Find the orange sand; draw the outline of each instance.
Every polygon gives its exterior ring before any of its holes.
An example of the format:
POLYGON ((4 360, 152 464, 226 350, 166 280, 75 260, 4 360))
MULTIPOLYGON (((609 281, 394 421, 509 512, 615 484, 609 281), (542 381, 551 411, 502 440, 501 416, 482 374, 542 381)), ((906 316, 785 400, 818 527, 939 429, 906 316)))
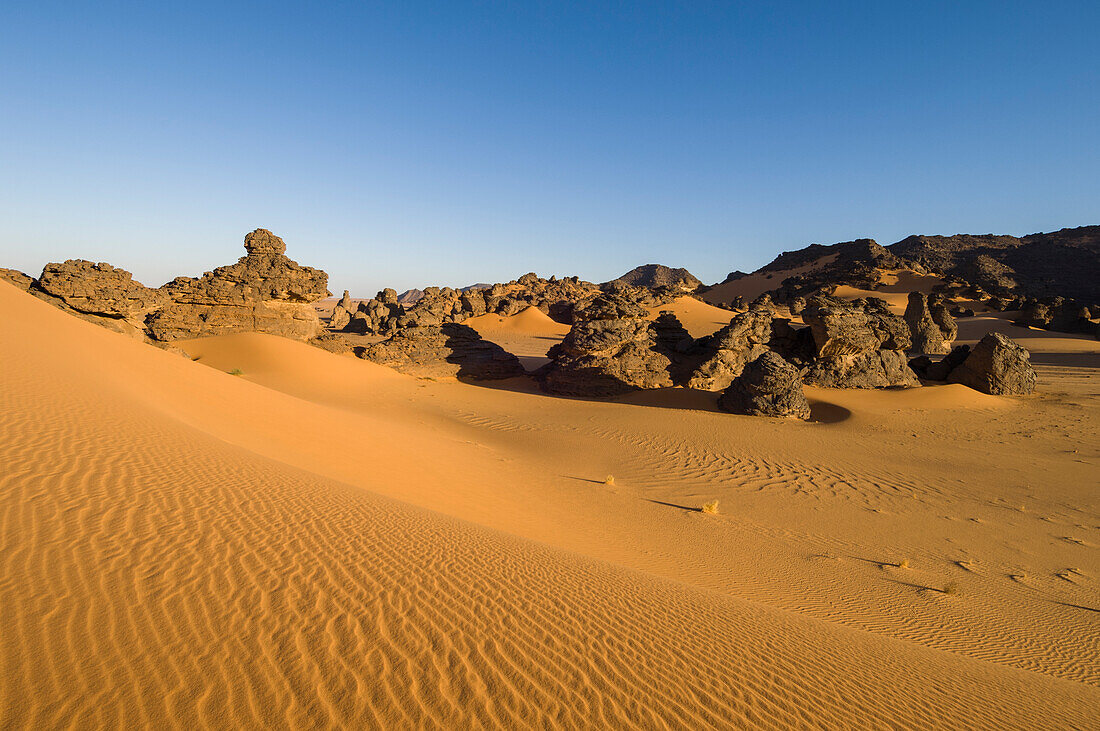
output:
POLYGON ((899 392, 809 390, 818 422, 792 423, 715 413, 712 395, 675 388, 601 403, 546 397, 521 379, 491 387, 419 380, 271 335, 235 335, 183 344, 197 362, 141 344, 69 316, 0 282, 0 600, 6 624, 0 639, 0 701, 5 727, 766 727, 1056 728, 1094 726, 1100 695, 1098 595, 1100 404, 1090 368, 1039 365, 1041 394, 1019 399, 988 397, 955 385, 899 392), (702 515, 697 506, 718 498, 720 515, 702 515))

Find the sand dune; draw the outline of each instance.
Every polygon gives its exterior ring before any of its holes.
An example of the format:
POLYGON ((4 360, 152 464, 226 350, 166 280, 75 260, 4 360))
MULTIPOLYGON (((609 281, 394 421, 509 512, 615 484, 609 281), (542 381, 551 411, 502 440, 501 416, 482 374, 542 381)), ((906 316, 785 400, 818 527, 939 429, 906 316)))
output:
POLYGON ((529 307, 513 316, 503 316, 496 314, 487 314, 467 319, 462 323, 477 330, 482 337, 498 345, 517 356, 526 370, 532 371, 549 362, 545 352, 564 337, 570 331, 570 326, 555 321, 536 307, 529 307))
POLYGON ((681 296, 668 304, 652 308, 649 315, 655 319, 662 311, 672 312, 680 321, 693 338, 704 337, 729 324, 736 313, 731 311, 718 308, 690 296, 681 296))
MULTIPOLYGON (((653 403, 549 399, 519 381, 490 387, 418 380, 292 341, 252 334, 183 343, 196 362, 111 334, 0 283, 0 595, 8 628, 0 638, 0 700, 5 726, 424 727, 801 727, 1050 728, 1094 725, 1100 678, 1096 660, 1098 407, 1096 392, 1057 379, 1032 399, 996 399, 954 385, 899 392, 807 391, 823 420, 794 425, 709 412, 709 394, 670 388, 653 403), (723 514, 705 517, 694 508, 717 496, 723 514)), ((551 327, 532 315, 496 325, 526 342, 551 335, 551 327)))

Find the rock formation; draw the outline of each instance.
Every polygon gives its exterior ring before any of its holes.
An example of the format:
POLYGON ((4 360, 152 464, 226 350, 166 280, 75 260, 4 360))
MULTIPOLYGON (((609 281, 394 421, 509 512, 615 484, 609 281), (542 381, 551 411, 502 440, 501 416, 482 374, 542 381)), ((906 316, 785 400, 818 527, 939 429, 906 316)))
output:
POLYGON ((454 322, 489 313, 507 316, 516 314, 529 307, 536 307, 558 322, 571 323, 574 308, 585 304, 598 294, 599 288, 576 277, 542 279, 532 272, 509 283, 470 287, 460 290, 444 287, 426 287, 415 300, 403 302, 393 289, 386 289, 371 300, 360 304, 347 327, 350 332, 379 335, 389 335, 404 327, 433 326, 454 322))
POLYGON ((949 349, 944 342, 943 335, 940 325, 935 322, 929 309, 927 298, 923 293, 914 291, 909 293, 907 306, 904 317, 910 331, 911 341, 910 348, 913 352, 927 354, 942 354, 947 353, 949 349))
POLYGON ((105 263, 95 263, 83 260, 69 260, 63 263, 50 263, 45 266, 37 284, 42 291, 59 299, 74 310, 88 314, 133 321, 139 325, 146 314, 161 305, 167 299, 161 291, 148 288, 132 279, 132 273, 105 263))
POLYGON ((891 313, 886 303, 876 298, 859 299, 847 301, 825 296, 810 298, 802 317, 810 327, 816 351, 816 358, 805 377, 806 383, 833 388, 877 388, 893 386, 918 386, 920 381, 908 366, 905 351, 910 345, 909 329, 904 319, 891 313))
POLYGON ((961 364, 951 370, 947 378, 949 382, 962 384, 987 394, 1002 395, 1023 395, 1033 393, 1036 381, 1036 374, 1030 363, 1028 351, 1014 341, 999 333, 991 332, 982 338, 961 364))
POLYGON ((350 323, 354 307, 348 290, 345 290, 342 297, 335 306, 329 322, 329 327, 335 330, 343 330, 350 323))
POLYGON ((810 407, 803 391, 800 370, 772 351, 766 351, 746 365, 741 373, 735 378, 718 399, 718 406, 725 411, 738 414, 805 419, 810 418, 810 407))
POLYGON ((411 375, 422 377, 440 377, 455 376, 476 379, 499 379, 521 375, 525 372, 517 357, 481 337, 473 328, 457 323, 447 323, 440 325, 415 326, 399 329, 388 340, 354 349, 357 356, 411 375))
MULTIPOLYGON (((561 343, 552 347, 548 353, 552 362, 540 370, 541 385, 547 392, 577 396, 611 396, 635 390, 673 386, 671 374, 673 363, 669 353, 658 342, 658 333, 652 322, 648 321, 646 308, 615 294, 603 294, 577 313, 572 328, 561 343)), ((671 324, 666 319, 665 328, 671 324)))
POLYGON ((928 296, 928 304, 929 312, 934 323, 939 327, 942 339, 946 347, 957 338, 958 326, 950 312, 946 298, 942 294, 934 293, 928 296))
POLYGON ((285 245, 281 239, 265 229, 258 229, 245 236, 246 255, 235 264, 218 268, 198 278, 179 277, 160 288, 168 302, 148 316, 146 323, 150 335, 157 340, 166 341, 244 331, 264 332, 303 340, 313 338, 321 332, 320 319, 310 303, 328 296, 326 272, 301 266, 284 255, 285 245))
POLYGON ((741 373, 746 364, 755 360, 768 350, 768 344, 772 337, 773 308, 766 303, 758 303, 746 312, 735 315, 729 324, 708 337, 700 339, 692 350, 702 359, 690 375, 686 385, 692 388, 713 391, 723 390, 741 373))

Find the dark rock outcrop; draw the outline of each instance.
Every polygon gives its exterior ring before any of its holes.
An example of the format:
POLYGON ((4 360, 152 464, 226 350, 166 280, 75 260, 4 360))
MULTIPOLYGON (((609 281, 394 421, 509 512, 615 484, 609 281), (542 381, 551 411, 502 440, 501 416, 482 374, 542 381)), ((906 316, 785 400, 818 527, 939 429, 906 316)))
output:
MULTIPOLYGON (((604 293, 576 314, 572 328, 561 343, 552 347, 547 354, 552 361, 538 372, 542 387, 550 393, 580 396, 611 396, 636 390, 672 386, 673 359, 666 349, 659 344, 657 328, 648 320, 646 308, 623 297, 604 293)), ((665 329, 671 325, 666 319, 665 329)))
POLYGON ((741 373, 735 378, 718 399, 718 406, 725 411, 737 414, 804 419, 810 418, 810 407, 802 389, 801 371, 772 351, 766 351, 746 365, 741 373))
POLYGON ((962 363, 950 371, 947 380, 952 383, 960 383, 987 394, 1000 395, 1026 395, 1034 391, 1037 376, 1030 362, 1028 351, 1017 343, 1000 333, 993 332, 983 337, 962 363))
POLYGON ((809 300, 802 317, 810 328, 816 350, 816 358, 805 377, 806 383, 833 388, 877 388, 895 386, 918 386, 920 381, 908 366, 905 350, 911 345, 909 329, 904 319, 892 313, 885 302, 876 298, 859 299, 848 301, 819 295, 809 300))
POLYGON ((694 290, 703 283, 684 268, 672 268, 657 264, 647 264, 635 268, 611 282, 632 286, 651 288, 671 288, 683 290, 694 290))
POLYGON ((399 329, 387 340, 355 349, 355 354, 359 357, 417 377, 440 377, 455 376, 483 380, 507 378, 525 374, 524 370, 517 357, 481 337, 473 328, 457 323, 447 323, 440 325, 416 326, 399 329))
POLYGON ((928 307, 932 319, 939 329, 944 342, 947 346, 957 338, 958 326, 950 312, 946 298, 942 294, 934 293, 928 296, 928 307))
POLYGON ((695 366, 686 383, 691 388, 713 391, 725 390, 735 378, 740 375, 746 364, 753 361, 768 350, 768 344, 772 337, 772 324, 775 310, 764 301, 753 306, 749 311, 735 315, 729 324, 711 335, 698 341, 693 349, 700 359, 699 365, 695 366))
POLYGON ((1100 279, 1095 275, 1100 269, 1100 226, 1086 226, 1049 233, 1039 233, 1021 237, 998 235, 911 236, 888 247, 892 253, 937 273, 961 279, 998 294, 1009 292, 1036 297, 1059 295, 1087 302, 1100 301, 1100 279))
POLYGON ((913 291, 908 296, 908 301, 904 316, 906 322, 909 328, 912 342, 910 348, 913 352, 928 354, 943 354, 948 352, 949 348, 944 342, 943 333, 940 327, 934 320, 929 309, 927 298, 923 293, 913 291))

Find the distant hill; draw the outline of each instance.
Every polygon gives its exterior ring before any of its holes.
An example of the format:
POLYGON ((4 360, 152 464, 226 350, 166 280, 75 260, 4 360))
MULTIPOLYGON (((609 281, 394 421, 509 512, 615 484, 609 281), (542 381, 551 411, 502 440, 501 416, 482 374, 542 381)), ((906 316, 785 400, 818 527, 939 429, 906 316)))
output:
POLYGON ((911 236, 888 247, 891 252, 909 261, 917 263, 936 273, 956 277, 990 290, 1011 289, 1030 296, 1061 296, 1089 303, 1100 303, 1100 227, 1095 225, 1044 233, 1037 233, 1019 238, 1007 235, 997 235, 911 236))
POLYGON ((409 305, 414 304, 422 298, 424 294, 423 290, 414 288, 414 289, 407 290, 398 295, 397 302, 403 305, 409 305))
POLYGON ((633 286, 650 287, 677 287, 693 290, 701 285, 701 281, 684 268, 672 268, 657 264, 647 264, 635 268, 606 284, 619 283, 633 286))
POLYGON ((724 281, 709 288, 704 298, 713 302, 725 302, 735 291, 748 293, 752 298, 763 292, 785 292, 789 295, 802 294, 828 284, 865 286, 875 281, 877 271, 883 269, 912 268, 977 285, 987 291, 1014 296, 1046 297, 1061 296, 1089 304, 1100 303, 1100 226, 1087 226, 1020 237, 990 234, 959 234, 951 236, 911 236, 885 247, 869 238, 829 245, 813 244, 801 249, 782 253, 771 262, 749 275, 735 270, 724 281))

